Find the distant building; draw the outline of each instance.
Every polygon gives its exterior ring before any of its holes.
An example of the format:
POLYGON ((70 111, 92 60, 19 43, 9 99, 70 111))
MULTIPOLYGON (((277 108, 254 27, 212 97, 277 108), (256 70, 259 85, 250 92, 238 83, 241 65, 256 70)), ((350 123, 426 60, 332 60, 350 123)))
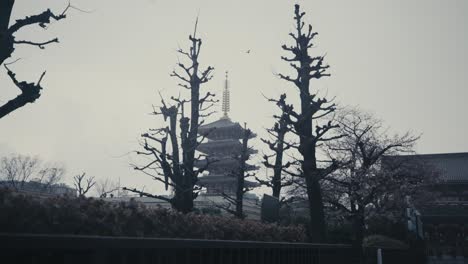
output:
POLYGON ((430 263, 468 263, 468 153, 447 153, 443 154, 430 154, 420 155, 398 156, 420 162, 425 166, 435 171, 439 175, 440 182, 434 186, 428 187, 435 193, 439 193, 440 195, 435 202, 428 203, 420 208, 408 208, 407 212, 409 229, 414 231, 424 238, 427 246, 430 263))
POLYGON ((63 195, 72 196, 76 196, 76 189, 70 187, 63 183, 50 185, 48 184, 42 183, 38 181, 29 181, 25 182, 17 181, 0 181, 0 187, 7 188, 20 192, 36 196, 42 196, 46 197, 55 196, 65 196, 63 195))
MULTIPOLYGON (((215 161, 208 165, 207 171, 210 172, 206 175, 199 177, 199 184, 206 187, 206 195, 217 195, 224 193, 234 195, 237 187, 237 176, 232 174, 240 167, 239 161, 234 156, 240 153, 242 145, 239 140, 243 137, 244 129, 237 123, 232 122, 228 117, 224 117, 214 122, 201 127, 198 131, 202 134, 207 133, 208 141, 199 145, 197 150, 207 155, 207 159, 215 161)), ((258 183, 245 180, 245 187, 257 187, 258 183)), ((201 167, 206 165, 207 161, 205 158, 196 162, 196 167, 201 167)), ((247 170, 257 170, 258 166, 247 165, 247 170)), ((250 149, 250 155, 257 152, 250 149)), ((255 137, 254 133, 251 137, 255 137)))
MULTIPOLYGON (((194 164, 198 167, 206 166, 210 160, 215 162, 208 164, 207 170, 208 174, 199 177, 198 185, 206 188, 206 193, 202 193, 196 201, 203 201, 217 205, 225 205, 229 203, 222 196, 228 195, 234 198, 236 193, 237 185, 237 177, 236 173, 240 165, 239 160, 235 157, 240 155, 242 147, 240 140, 244 137, 245 130, 239 123, 231 121, 228 115, 230 108, 230 94, 228 84, 228 77, 226 71, 226 77, 222 104, 223 116, 218 120, 202 126, 198 130, 199 134, 207 138, 207 142, 200 144, 196 151, 204 153, 207 157, 203 160, 199 160, 194 164)), ((244 196, 244 211, 248 218, 254 214, 256 218, 260 219, 260 206, 256 195, 246 193, 244 196)), ((244 187, 256 187, 260 185, 256 182, 245 180, 244 187)), ((257 170, 258 166, 251 165, 247 164, 246 171, 257 170)), ((258 151, 249 148, 249 154, 253 154, 258 151)), ((253 132, 251 138, 257 136, 253 132)))

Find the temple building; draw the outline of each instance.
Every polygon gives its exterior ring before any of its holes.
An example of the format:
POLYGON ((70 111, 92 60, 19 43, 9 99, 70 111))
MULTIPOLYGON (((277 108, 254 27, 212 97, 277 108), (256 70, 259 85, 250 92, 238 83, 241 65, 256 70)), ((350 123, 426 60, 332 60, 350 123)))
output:
MULTIPOLYGON (((207 169, 208 174, 199 177, 198 184, 206 188, 205 198, 210 195, 212 198, 219 197, 225 194, 234 196, 237 188, 237 182, 236 171, 238 171, 240 165, 238 157, 242 148, 241 140, 244 134, 245 130, 240 124, 231 120, 229 116, 230 106, 230 96, 228 78, 227 71, 223 94, 222 107, 223 115, 220 119, 205 125, 199 127, 199 134, 205 136, 207 141, 199 145, 196 150, 206 155, 206 159, 197 161, 195 165, 199 167, 205 166, 209 162, 207 169)), ((245 180, 245 187, 256 187, 259 183, 245 180)), ((259 169, 253 165, 247 165, 247 171, 259 169)), ((245 197, 247 200, 257 196, 247 194, 245 197)), ((253 154, 258 151, 249 148, 249 154, 253 154)), ((253 132, 251 138, 256 136, 253 132)))
MULTIPOLYGON (((242 147, 241 141, 245 130, 239 123, 231 121, 229 117, 230 103, 227 73, 224 87, 222 105, 223 116, 218 120, 200 127, 199 130, 200 135, 206 135, 207 141, 199 145, 197 151, 205 154, 209 162, 206 174, 199 176, 198 184, 204 187, 206 191, 199 194, 194 201, 194 205, 196 210, 213 214, 227 214, 215 205, 225 206, 227 202, 224 198, 223 194, 231 196, 235 196, 235 191, 237 187, 237 181, 235 173, 239 168, 239 163, 237 157, 242 147)), ((159 208, 160 207, 170 209, 171 205, 166 201, 150 197, 140 197, 128 195, 122 195, 124 196, 101 198, 106 201, 117 203, 134 201, 144 204, 149 207, 159 208)), ((243 211, 247 219, 256 220, 261 220, 261 215, 260 202, 257 196, 252 193, 245 193, 243 201, 243 211)), ((258 183, 245 180, 244 186, 249 187, 255 187, 259 185, 258 183)), ((206 165, 207 161, 202 159, 195 162, 195 167, 201 167, 206 165)), ((247 170, 257 170, 258 166, 247 165, 247 170)), ((256 150, 251 150, 250 154, 256 153, 256 150)), ((252 133, 251 139, 257 135, 252 133)))
POLYGON ((427 246, 428 263, 468 263, 468 153, 444 153, 442 154, 431 154, 400 156, 409 159, 415 160, 422 163, 436 173, 439 178, 439 182, 433 186, 428 187, 437 197, 435 202, 431 202, 417 208, 408 208, 407 212, 409 229, 414 231, 425 240, 426 248, 427 246))

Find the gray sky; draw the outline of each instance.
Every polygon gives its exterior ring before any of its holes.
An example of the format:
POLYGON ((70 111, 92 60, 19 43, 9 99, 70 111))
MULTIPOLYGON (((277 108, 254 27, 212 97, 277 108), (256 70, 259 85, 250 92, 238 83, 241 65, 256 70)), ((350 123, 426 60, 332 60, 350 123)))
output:
MULTIPOLYGON (((176 80, 168 76, 177 61, 176 48, 188 46, 188 34, 192 32, 195 18, 199 13, 199 32, 203 39, 201 63, 215 67, 215 78, 203 88, 221 94, 225 69, 229 70, 231 86, 231 116, 234 121, 245 122, 260 135, 272 124, 271 114, 274 109, 261 95, 276 96, 284 92, 291 92, 291 97, 295 96, 295 88, 274 76, 274 72, 286 72, 290 69, 280 58, 283 53, 280 46, 290 40, 287 34, 293 27, 293 2, 284 0, 192 0, 188 1, 138 0, 74 0, 72 4, 94 12, 90 14, 70 10, 68 18, 53 24, 46 30, 36 27, 21 31, 17 39, 44 40, 57 36, 62 43, 49 46, 44 50, 29 46, 18 46, 13 57, 23 59, 12 66, 21 80, 37 80, 43 70, 47 70, 42 96, 36 103, 28 105, 0 120, 0 154, 14 152, 39 156, 46 160, 62 162, 67 166, 69 180, 74 174, 84 171, 99 178, 120 178, 123 185, 155 189, 156 183, 132 170, 129 165, 135 158, 127 153, 138 148, 138 136, 148 128, 160 126, 160 122, 150 115, 151 105, 159 102, 157 90, 168 96, 177 92, 176 80)), ((417 147, 419 153, 468 152, 468 126, 465 115, 468 111, 467 97, 468 67, 468 2, 463 0, 442 1, 438 0, 344 1, 299 1, 307 13, 306 18, 320 34, 316 40, 316 54, 325 54, 332 75, 314 86, 343 105, 357 105, 381 118, 393 131, 402 132, 408 130, 424 134, 417 147)), ((68 1, 54 0, 16 0, 13 18, 39 13, 48 7, 57 12, 62 11, 68 1)), ((0 102, 4 103, 18 93, 4 71, 0 69, 0 102)))

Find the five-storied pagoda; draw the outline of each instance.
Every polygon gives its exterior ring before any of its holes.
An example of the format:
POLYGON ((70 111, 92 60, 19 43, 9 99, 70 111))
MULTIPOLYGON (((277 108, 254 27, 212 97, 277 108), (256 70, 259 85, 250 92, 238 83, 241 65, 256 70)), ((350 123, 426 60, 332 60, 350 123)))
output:
MULTIPOLYGON (((223 92, 222 108, 223 116, 218 120, 200 127, 198 131, 208 139, 207 142, 200 144, 197 150, 207 155, 207 159, 214 162, 210 163, 207 168, 208 174, 200 177, 198 184, 206 188, 206 195, 218 196, 222 194, 235 195, 237 184, 237 180, 236 173, 239 169, 239 159, 235 157, 240 155, 242 147, 241 141, 245 130, 239 123, 231 121, 228 115, 230 108, 230 96, 228 79, 228 75, 226 71, 225 86, 223 92)), ((245 181, 245 187, 254 187, 259 185, 256 182, 245 181)), ((201 160, 196 162, 197 168, 206 165, 207 160, 201 160)), ((257 170, 258 166, 247 165, 247 170, 257 170)), ((258 151, 250 149, 248 154, 253 154, 258 151)), ((256 136, 253 132, 251 138, 256 136)))

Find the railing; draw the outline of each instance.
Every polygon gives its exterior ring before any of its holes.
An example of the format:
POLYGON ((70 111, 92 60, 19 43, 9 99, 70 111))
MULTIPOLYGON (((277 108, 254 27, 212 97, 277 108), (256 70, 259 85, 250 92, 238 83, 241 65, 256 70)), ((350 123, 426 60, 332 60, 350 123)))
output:
POLYGON ((280 243, 237 241, 227 241, 184 239, 166 239, 144 238, 114 237, 81 236, 65 235, 36 235, 0 234, 0 263, 39 263, 90 264, 94 263, 104 264, 108 263, 117 264, 129 263, 136 264, 163 264, 232 264, 236 263, 243 264, 284 264, 327 264, 342 263, 351 264, 360 262, 358 254, 348 245, 305 244, 301 243, 280 243))
MULTIPOLYGON (((248 241, 203 240, 195 239, 172 239, 117 237, 58 235, 12 234, 0 234, 0 263, 37 264, 43 263, 84 264, 124 264, 128 263, 137 264, 238 264, 336 264, 346 264, 377 263, 377 248, 365 248, 365 259, 361 259, 357 251, 349 245, 335 244, 279 243, 248 241)), ((410 250, 382 249, 383 264, 425 263, 415 253, 410 250)))

